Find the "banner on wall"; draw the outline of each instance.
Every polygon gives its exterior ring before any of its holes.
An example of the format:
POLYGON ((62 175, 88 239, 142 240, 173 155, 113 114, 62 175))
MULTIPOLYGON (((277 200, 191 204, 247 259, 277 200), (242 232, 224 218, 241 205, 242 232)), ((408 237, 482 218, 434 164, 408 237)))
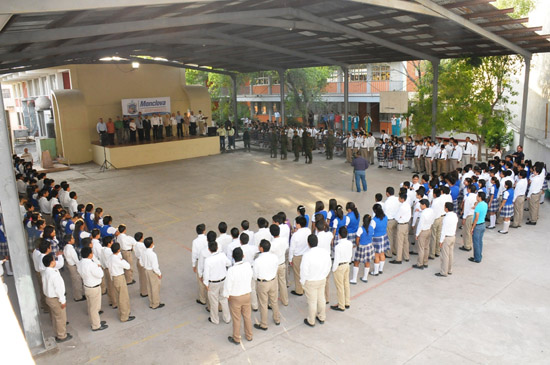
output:
POLYGON ((397 114, 403 114, 408 112, 408 93, 405 91, 390 91, 386 92, 380 92, 380 113, 397 114))
POLYGON ((146 98, 124 99, 121 100, 122 104, 122 115, 136 115, 140 112, 145 115, 145 114, 162 113, 171 113, 170 97, 158 97, 156 98, 146 98))

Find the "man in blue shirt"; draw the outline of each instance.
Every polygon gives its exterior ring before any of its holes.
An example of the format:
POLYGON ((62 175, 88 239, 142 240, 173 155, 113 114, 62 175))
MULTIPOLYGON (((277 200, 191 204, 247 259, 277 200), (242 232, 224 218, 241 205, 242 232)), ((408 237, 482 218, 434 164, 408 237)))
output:
POLYGON ((488 205, 485 201, 486 195, 484 191, 479 191, 477 197, 477 203, 474 210, 474 216, 473 220, 472 229, 471 228, 473 243, 474 257, 470 257, 469 260, 473 262, 480 263, 482 259, 483 237, 485 229, 485 220, 488 209, 488 205))
POLYGON ((357 152, 356 157, 352 160, 352 165, 354 168, 355 180, 357 192, 361 192, 360 182, 362 183, 363 191, 367 192, 367 188, 366 175, 365 170, 368 169, 369 165, 367 161, 362 157, 360 152, 357 152))

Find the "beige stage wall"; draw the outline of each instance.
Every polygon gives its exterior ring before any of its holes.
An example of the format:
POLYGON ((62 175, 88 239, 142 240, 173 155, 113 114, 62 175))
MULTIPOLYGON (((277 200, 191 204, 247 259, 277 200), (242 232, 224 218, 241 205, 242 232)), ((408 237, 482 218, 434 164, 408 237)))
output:
POLYGON ((173 112, 179 111, 183 113, 189 109, 196 112, 201 108, 206 116, 211 111, 211 103, 207 88, 200 86, 185 86, 185 73, 183 69, 157 65, 142 65, 137 69, 132 69, 131 65, 125 64, 106 64, 104 65, 75 65, 63 66, 64 70, 69 68, 72 90, 56 90, 52 92, 52 103, 56 128, 57 140, 57 149, 64 159, 66 163, 73 164, 85 163, 93 160, 93 153, 91 141, 98 141, 99 138, 96 129, 98 118, 102 117, 106 122, 109 117, 114 119, 117 115, 121 115, 121 99, 161 97, 166 96, 171 97, 171 107, 173 112))

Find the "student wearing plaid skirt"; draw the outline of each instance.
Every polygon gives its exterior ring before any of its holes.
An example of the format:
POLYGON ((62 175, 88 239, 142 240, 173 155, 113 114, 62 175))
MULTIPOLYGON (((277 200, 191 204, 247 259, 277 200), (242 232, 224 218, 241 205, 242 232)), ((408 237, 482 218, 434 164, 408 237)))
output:
POLYGON ((504 191, 501 204, 499 209, 500 215, 503 219, 503 229, 498 231, 499 233, 503 234, 507 234, 510 223, 511 218, 514 212, 514 206, 513 202, 514 198, 514 191, 512 181, 506 179, 505 183, 505 187, 506 191, 504 191))
POLYGON ((341 227, 349 225, 349 221, 350 217, 344 216, 343 210, 341 205, 337 205, 335 212, 335 216, 333 220, 332 226, 330 227, 334 237, 334 239, 332 247, 332 254, 334 254, 334 247, 338 244, 339 236, 338 238, 338 233, 341 227))
POLYGON ((364 274, 360 281, 367 282, 370 269, 370 263, 374 256, 374 248, 372 242, 372 238, 374 233, 374 229, 371 225, 372 216, 366 214, 363 218, 363 226, 358 230, 356 239, 354 243, 356 246, 356 251, 354 257, 354 264, 352 274, 351 284, 356 284, 359 271, 359 262, 364 263, 364 274))
POLYGON ((384 160, 385 146, 383 141, 381 140, 380 139, 380 143, 376 148, 377 155, 378 167, 381 168, 384 166, 384 160))
POLYGON ((496 176, 492 176, 491 181, 492 185, 490 189, 490 194, 488 202, 489 202, 489 206, 488 210, 490 223, 489 224, 488 229, 494 229, 496 224, 496 214, 499 209, 498 193, 500 186, 499 180, 496 176))
POLYGON ((347 237, 353 244, 357 235, 357 231, 359 227, 359 220, 360 216, 356 206, 353 202, 348 202, 346 205, 346 212, 347 210, 346 218, 350 218, 346 225, 348 233, 347 237))
POLYGON ((386 151, 385 156, 386 154, 387 168, 392 170, 394 157, 393 153, 394 147, 393 149, 393 144, 390 140, 390 142, 386 142, 386 151))
POLYGON ((410 169, 412 168, 412 163, 414 155, 414 149, 415 145, 412 139, 413 138, 409 136, 407 139, 406 147, 405 158, 407 162, 407 168, 410 169))
POLYGON ((371 222, 371 224, 374 230, 372 240, 375 255, 374 262, 374 271, 372 275, 376 276, 383 273, 383 269, 385 262, 385 252, 390 250, 390 242, 387 233, 388 218, 384 213, 383 207, 379 204, 373 205, 374 217, 371 222))

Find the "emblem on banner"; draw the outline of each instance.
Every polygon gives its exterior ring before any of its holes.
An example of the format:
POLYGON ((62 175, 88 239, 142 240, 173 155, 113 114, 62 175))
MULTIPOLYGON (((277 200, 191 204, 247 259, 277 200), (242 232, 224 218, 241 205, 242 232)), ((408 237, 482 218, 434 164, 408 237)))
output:
POLYGON ((136 102, 132 100, 127 106, 127 113, 128 115, 132 115, 137 113, 137 106, 136 102))

